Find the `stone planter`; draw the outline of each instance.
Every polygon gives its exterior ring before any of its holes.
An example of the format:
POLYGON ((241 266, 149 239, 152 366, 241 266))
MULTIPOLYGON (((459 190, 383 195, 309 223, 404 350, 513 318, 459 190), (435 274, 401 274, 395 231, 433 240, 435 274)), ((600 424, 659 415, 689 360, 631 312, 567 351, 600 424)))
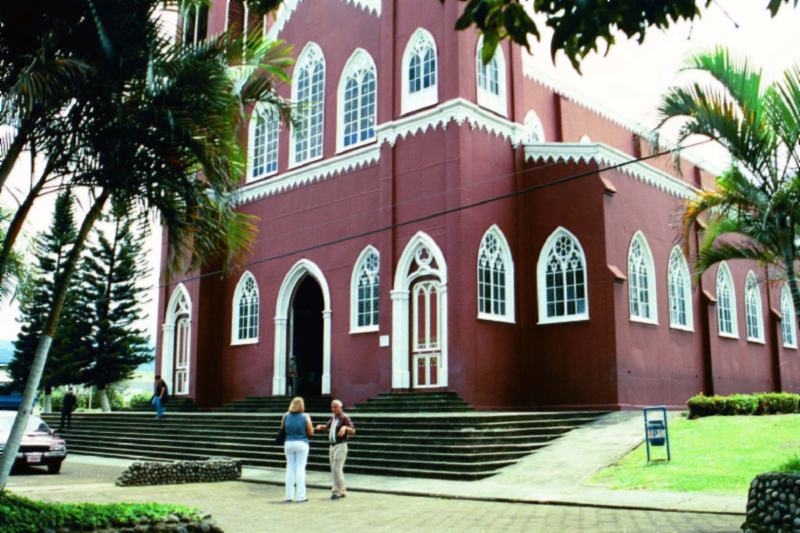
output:
POLYGON ((117 486, 138 486, 172 484, 211 482, 238 480, 241 476, 242 466, 241 461, 227 458, 214 458, 204 461, 180 461, 168 463, 154 462, 135 462, 123 472, 116 481, 117 486))
POLYGON ((743 531, 754 532, 791 532, 800 531, 800 474, 774 473, 766 473, 756 477, 751 484, 748 498, 746 520, 742 527, 743 531))

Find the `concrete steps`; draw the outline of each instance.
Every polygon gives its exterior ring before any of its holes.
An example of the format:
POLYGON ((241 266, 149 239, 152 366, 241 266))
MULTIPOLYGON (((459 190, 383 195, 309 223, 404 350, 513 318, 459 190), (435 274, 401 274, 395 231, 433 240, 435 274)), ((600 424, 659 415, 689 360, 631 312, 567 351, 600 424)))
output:
POLYGON ((466 412, 474 410, 463 399, 454 392, 444 391, 440 392, 401 392, 380 394, 376 397, 356 405, 353 411, 358 412, 374 412, 378 413, 407 412, 466 412))
MULTIPOLYGON (((286 412, 292 398, 289 396, 270 396, 266 397, 249 397, 228 403, 216 408, 211 409, 212 412, 242 412, 246 413, 259 412, 286 412)), ((317 396, 304 398, 305 407, 307 412, 329 412, 332 399, 329 395, 317 396)))
MULTIPOLYGON (((358 433, 350 442, 346 471, 357 473, 465 480, 485 478, 544 446, 553 439, 574 428, 595 420, 602 412, 544 412, 514 413, 463 412, 432 412, 424 414, 394 413, 375 414, 354 409, 351 414, 358 433)), ((141 460, 201 459, 214 456, 240 457, 246 465, 282 468, 284 464, 283 448, 274 444, 282 412, 288 404, 280 403, 281 409, 273 413, 229 411, 194 413, 168 413, 164 419, 155 421, 151 412, 77 413, 73 416, 73 429, 61 432, 71 452, 141 460)), ((326 435, 316 435, 311 441, 309 470, 328 470, 328 449, 326 435)), ((312 414, 315 423, 325 421, 327 413, 312 414)), ((57 415, 45 415, 47 422, 57 425, 57 415)))

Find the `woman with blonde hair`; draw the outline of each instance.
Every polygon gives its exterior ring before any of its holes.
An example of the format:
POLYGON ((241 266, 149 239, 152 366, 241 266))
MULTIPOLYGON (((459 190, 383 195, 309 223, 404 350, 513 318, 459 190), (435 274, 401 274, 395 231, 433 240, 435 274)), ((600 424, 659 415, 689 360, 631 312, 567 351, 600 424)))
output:
POLYGON ((288 411, 283 417, 281 426, 285 433, 284 449, 287 461, 285 486, 287 502, 293 501, 302 502, 307 501, 305 476, 305 471, 309 453, 309 437, 313 436, 314 430, 310 417, 304 413, 305 409, 303 397, 296 397, 291 400, 288 411))

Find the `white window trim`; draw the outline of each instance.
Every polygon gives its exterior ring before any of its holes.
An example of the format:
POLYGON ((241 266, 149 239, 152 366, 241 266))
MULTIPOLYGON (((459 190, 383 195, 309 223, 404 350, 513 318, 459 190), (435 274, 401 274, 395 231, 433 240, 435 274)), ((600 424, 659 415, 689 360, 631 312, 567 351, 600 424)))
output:
POLYGON ((289 139, 290 147, 289 161, 287 169, 291 169, 303 166, 309 163, 323 159, 324 155, 325 141, 325 98, 327 86, 327 81, 328 71, 325 57, 320 45, 310 40, 304 47, 295 64, 292 76, 292 101, 297 103, 297 87, 296 78, 300 71, 300 67, 304 67, 305 56, 315 49, 318 51, 323 67, 323 98, 321 104, 322 127, 321 132, 321 146, 320 155, 313 157, 309 157, 301 161, 295 161, 295 129, 293 125, 290 129, 289 139))
POLYGON ((781 342, 784 348, 798 349, 797 336, 797 327, 796 318, 794 310, 794 305, 788 285, 785 282, 781 290, 781 309, 782 321, 787 320, 786 313, 784 313, 783 299, 786 298, 788 302, 791 311, 789 319, 791 321, 790 326, 792 330, 794 342, 792 343, 788 343, 784 342, 785 337, 783 333, 783 322, 781 325, 781 342))
POLYGON ((655 267, 653 255, 647 239, 641 231, 637 231, 634 235, 630 242, 628 252, 628 292, 629 316, 631 322, 635 322, 654 325, 658 325, 658 313, 657 290, 655 271, 655 267), (648 303, 651 313, 651 317, 643 317, 638 315, 634 315, 631 303, 630 282, 631 284, 630 257, 634 245, 637 241, 642 245, 644 253, 644 257, 648 271, 647 275, 648 285, 648 303))
POLYGON ((691 275, 686 258, 679 246, 675 246, 671 252, 667 264, 667 283, 668 287, 667 294, 669 308, 668 312, 670 323, 670 328, 690 332, 694 332, 693 300, 691 281, 691 275), (685 269, 684 273, 687 277, 687 286, 683 288, 688 290, 686 293, 686 314, 687 324, 685 325, 678 323, 672 321, 671 307, 672 303, 669 297, 669 285, 671 281, 671 272, 670 267, 672 260, 673 254, 678 254, 681 260, 682 269, 685 269))
POLYGON ((574 322, 588 321, 590 317, 589 313, 590 305, 589 296, 588 261, 584 250, 579 240, 572 232, 561 226, 559 226, 549 235, 541 249, 537 263, 537 277, 536 281, 537 287, 538 320, 537 325, 556 324, 574 322), (573 239, 583 259, 584 269, 585 303, 585 312, 580 314, 552 317, 547 317, 546 285, 546 273, 547 253, 554 241, 562 231, 573 239))
POLYGON ((475 64, 476 68, 475 79, 477 94, 477 104, 480 106, 495 112, 504 117, 507 116, 507 81, 506 64, 502 44, 501 42, 495 50, 494 59, 497 59, 498 73, 498 94, 496 95, 480 87, 478 72, 478 61, 481 61, 481 51, 483 44, 483 35, 478 40, 475 57, 475 64))
POLYGON ((250 271, 246 271, 242 275, 239 280, 235 289, 232 301, 231 328, 231 346, 254 344, 259 342, 261 322, 260 317, 262 308, 258 283, 254 275, 250 271), (238 321, 239 323, 239 302, 245 283, 248 279, 252 279, 254 283, 256 294, 258 298, 259 304, 258 308, 259 312, 258 316, 257 333, 256 338, 239 338, 238 321))
MULTIPOLYGON (((380 253, 373 245, 367 245, 361 252, 357 258, 352 269, 350 287, 350 334, 374 333, 379 331, 379 324, 366 326, 358 326, 358 292, 357 287, 360 270, 361 265, 369 254, 374 253, 378 256, 379 263, 378 268, 380 274, 380 253)), ((379 314, 380 312, 380 277, 379 279, 379 314)))
POLYGON ((527 144, 546 144, 546 138, 543 125, 539 116, 532 108, 526 114, 523 122, 525 134, 524 143, 527 144))
POLYGON ((765 344, 763 312, 763 300, 762 302, 760 287, 756 276, 753 271, 749 271, 745 279, 744 301, 746 334, 746 341, 756 343, 765 344), (760 337, 751 337, 747 329, 747 312, 748 284, 751 279, 755 279, 756 309, 756 321, 760 337))
POLYGON ((731 339, 739 339, 738 320, 738 311, 737 307, 735 285, 732 274, 727 264, 723 261, 718 268, 715 287, 717 296, 717 322, 718 336, 731 339), (719 296, 720 276, 725 276, 730 288, 731 296, 731 322, 732 332, 730 333, 721 331, 720 326, 719 296))
POLYGON ((337 153, 348 151, 377 141, 377 131, 378 119, 377 121, 379 92, 378 81, 378 71, 372 56, 365 50, 361 48, 357 48, 350 57, 346 63, 339 80, 337 91, 337 125, 336 123, 337 153), (367 63, 371 69, 375 77, 375 123, 373 127, 373 135, 372 137, 347 146, 344 145, 344 138, 345 134, 344 127, 344 95, 346 86, 346 82, 352 70, 357 70, 362 67, 363 62, 367 63))
POLYGON ((513 257, 509 246, 504 234, 497 224, 494 224, 484 233, 479 242, 476 265, 476 279, 477 283, 476 287, 478 299, 477 304, 480 310, 480 278, 479 274, 480 260, 480 252, 486 238, 491 234, 497 239, 500 247, 500 253, 504 263, 506 284, 505 287, 505 294, 506 302, 504 314, 497 314, 478 311, 477 318, 483 320, 515 324, 515 273, 513 257))
MULTIPOLYGON (((280 121, 278 121, 278 127, 276 143, 277 156, 276 161, 276 170, 257 175, 253 175, 253 163, 255 135, 254 132, 256 122, 260 113, 267 113, 266 105, 262 103, 258 103, 254 108, 249 121, 248 128, 248 146, 246 183, 266 178, 275 175, 279 172, 280 158, 280 140, 281 128, 280 121)), ((266 120, 270 120, 272 117, 266 117, 266 120)))
POLYGON ((440 77, 437 45, 433 36, 429 31, 421 27, 416 29, 409 39, 403 54, 401 68, 402 72, 401 79, 402 84, 401 91, 401 114, 409 113, 438 103, 438 92, 440 77), (435 65, 436 83, 432 86, 414 93, 409 92, 409 79, 408 72, 414 49, 419 40, 424 40, 429 42, 433 49, 435 61, 435 65))

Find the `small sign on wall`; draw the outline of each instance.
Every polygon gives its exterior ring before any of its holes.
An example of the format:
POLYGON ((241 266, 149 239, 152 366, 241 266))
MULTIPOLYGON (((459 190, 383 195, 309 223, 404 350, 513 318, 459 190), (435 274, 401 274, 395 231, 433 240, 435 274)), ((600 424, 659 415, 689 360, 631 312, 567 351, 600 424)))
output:
POLYGON ((390 345, 390 336, 388 335, 381 335, 379 338, 379 347, 389 347, 390 345))

